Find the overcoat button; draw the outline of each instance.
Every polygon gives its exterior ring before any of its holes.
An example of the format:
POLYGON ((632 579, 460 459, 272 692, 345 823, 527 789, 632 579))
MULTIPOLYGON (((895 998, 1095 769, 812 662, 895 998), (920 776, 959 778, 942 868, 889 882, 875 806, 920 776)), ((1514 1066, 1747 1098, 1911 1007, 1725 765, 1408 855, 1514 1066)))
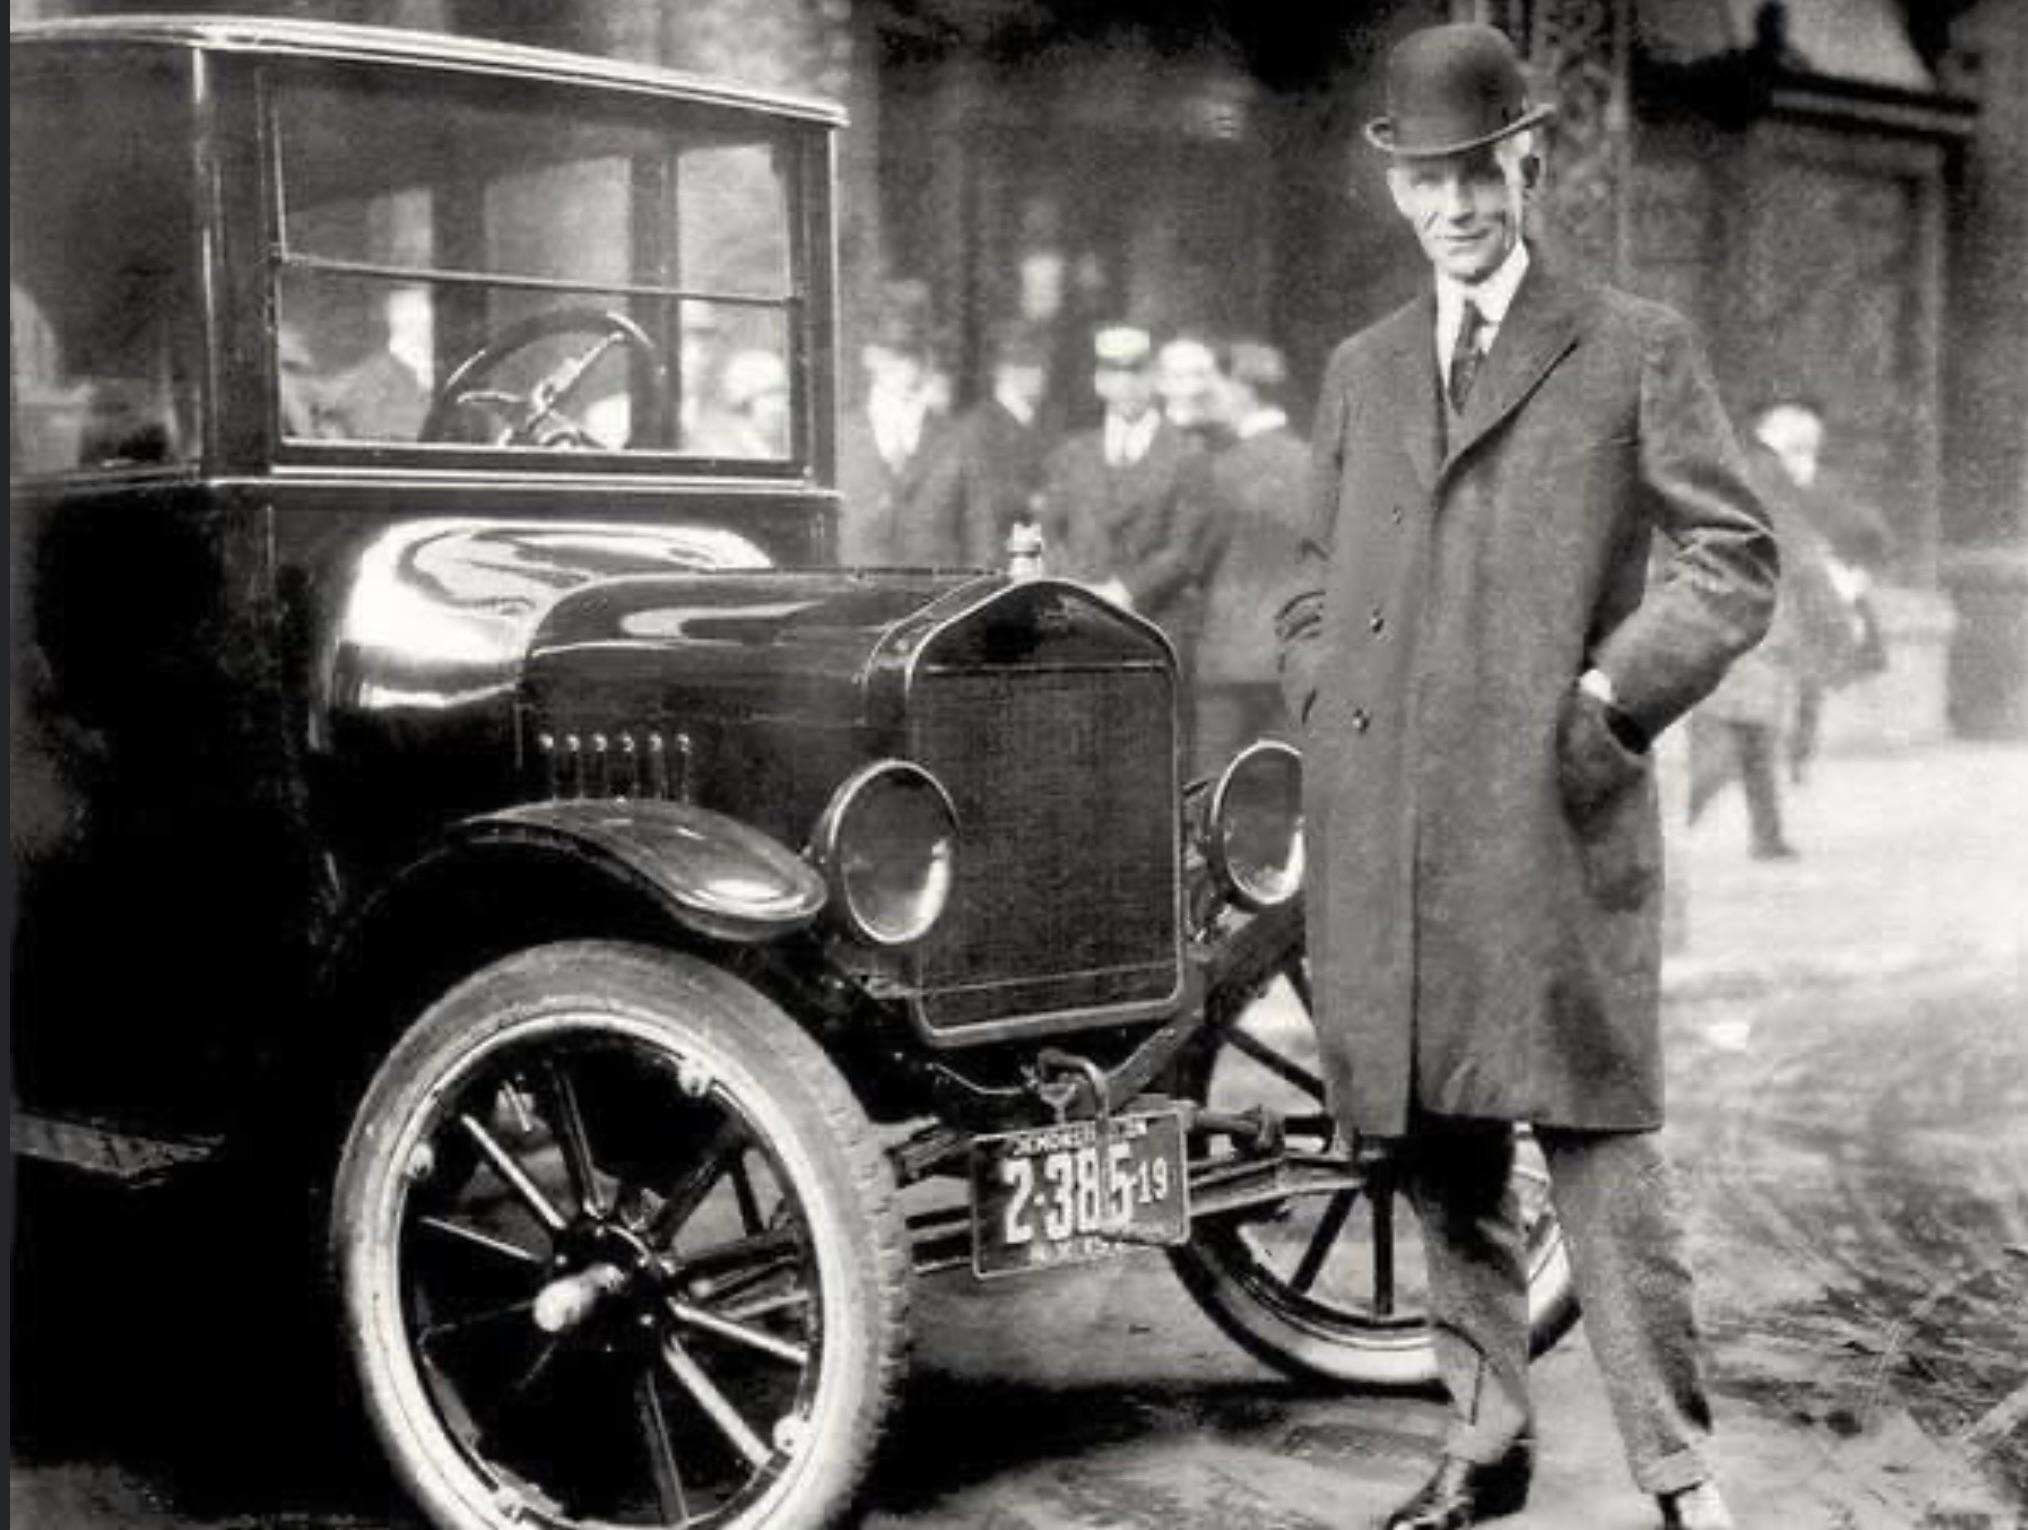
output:
POLYGON ((1369 615, 1369 629, 1373 634, 1378 635, 1384 631, 1386 624, 1384 615, 1380 609, 1374 608, 1369 615))
POLYGON ((1365 733, 1370 726, 1371 720, 1369 713, 1364 708, 1357 708, 1350 715, 1350 724, 1356 733, 1365 733))

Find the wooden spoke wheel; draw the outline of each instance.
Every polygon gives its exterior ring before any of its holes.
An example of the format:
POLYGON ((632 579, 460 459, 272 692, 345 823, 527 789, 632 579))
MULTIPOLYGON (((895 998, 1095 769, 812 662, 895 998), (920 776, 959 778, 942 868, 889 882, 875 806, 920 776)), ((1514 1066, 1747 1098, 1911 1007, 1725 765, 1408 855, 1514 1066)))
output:
POLYGON ((767 999, 715 969, 671 952, 591 943, 541 947, 506 959, 452 990, 393 1048, 368 1092, 346 1144, 333 1208, 333 1254, 349 1344, 368 1414, 398 1476, 435 1522, 446 1527, 819 1527, 843 1512, 863 1475, 905 1363, 909 1266, 890 1173, 863 1112, 820 1049, 767 999))
MULTIPOLYGON (((1292 1374, 1381 1389, 1419 1387, 1436 1378, 1420 1233, 1406 1195, 1383 1179, 1358 1189, 1324 1188, 1197 1220, 1190 1243, 1172 1252, 1172 1262, 1193 1297, 1227 1334, 1264 1361, 1292 1374)), ((1344 1154, 1346 1146, 1327 1104, 1314 1027, 1300 909, 1262 916, 1236 938, 1236 955, 1207 995, 1214 1025, 1182 1064, 1181 1092, 1216 1111, 1238 1114, 1257 1107, 1281 1119, 1288 1152, 1328 1159, 1344 1154)), ((1545 1352, 1568 1330, 1578 1315, 1567 1253, 1549 1202, 1547 1176, 1538 1150, 1525 1134, 1517 1146, 1513 1185, 1526 1235, 1532 1353, 1545 1352)), ((1192 1147, 1197 1172, 1243 1161, 1250 1148, 1223 1135, 1205 1134, 1192 1147)))

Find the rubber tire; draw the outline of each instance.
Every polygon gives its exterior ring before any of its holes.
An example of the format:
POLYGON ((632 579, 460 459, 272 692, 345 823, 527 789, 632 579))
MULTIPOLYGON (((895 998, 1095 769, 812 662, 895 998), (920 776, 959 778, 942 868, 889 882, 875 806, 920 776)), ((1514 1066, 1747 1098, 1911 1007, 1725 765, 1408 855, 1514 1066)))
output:
MULTIPOLYGON (((1426 1324, 1417 1332, 1377 1332, 1367 1337, 1326 1329, 1264 1303, 1221 1265, 1205 1246, 1196 1241, 1170 1251, 1171 1264, 1196 1304, 1229 1337, 1268 1366, 1300 1380, 1319 1380, 1376 1392, 1424 1391, 1437 1382, 1438 1372, 1431 1332, 1426 1324)), ((1300 906, 1258 917, 1237 936, 1236 948, 1206 996, 1211 1011, 1244 1005, 1292 961, 1300 959, 1306 936, 1300 906)), ((1560 1231, 1552 1227, 1539 1248, 1531 1250, 1529 1292, 1531 1357, 1543 1355, 1567 1334, 1580 1316, 1568 1250, 1560 1231)), ((1397 1227, 1413 1218, 1403 1197, 1398 1198, 1397 1227)))
POLYGON ((391 1050, 365 1094, 346 1141, 335 1184, 329 1247, 345 1338, 370 1424, 404 1489, 441 1530, 504 1530, 527 1523, 493 1500, 438 1420, 416 1371, 403 1321, 394 1249, 404 1165, 434 1099, 495 1048, 590 1028, 674 1047, 720 1077, 778 1156, 805 1209, 818 1268, 823 1360, 809 1425, 790 1463, 763 1494, 723 1524, 725 1530, 817 1530, 844 1515, 862 1484, 907 1368, 912 1271, 890 1167, 862 1108, 823 1050, 771 1000, 714 967, 679 952, 613 943, 575 941, 525 950, 478 972, 435 1003, 391 1050))

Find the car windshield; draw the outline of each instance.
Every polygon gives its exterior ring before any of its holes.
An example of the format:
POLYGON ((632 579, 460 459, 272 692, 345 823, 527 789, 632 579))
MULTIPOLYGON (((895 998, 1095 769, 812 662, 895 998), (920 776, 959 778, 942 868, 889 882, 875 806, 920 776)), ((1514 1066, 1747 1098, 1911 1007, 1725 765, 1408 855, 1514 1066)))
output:
POLYGON ((797 278, 792 212, 794 139, 735 112, 520 83, 431 81, 427 92, 401 76, 323 68, 282 72, 270 92, 281 217, 273 264, 278 425, 284 438, 303 443, 660 454, 777 465, 801 456, 792 326, 797 278))

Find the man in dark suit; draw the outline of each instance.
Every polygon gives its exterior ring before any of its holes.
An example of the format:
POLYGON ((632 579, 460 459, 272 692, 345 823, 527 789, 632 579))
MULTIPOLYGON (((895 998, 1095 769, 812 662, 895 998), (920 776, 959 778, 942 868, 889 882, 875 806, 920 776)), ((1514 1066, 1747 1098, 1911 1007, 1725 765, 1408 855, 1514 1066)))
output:
POLYGON ((970 566, 1001 567, 1008 561, 1008 536, 1016 525, 1035 521, 1038 509, 1045 449, 1039 415, 1046 383, 1048 357, 1043 337, 1026 325, 1008 323, 990 337, 992 389, 960 421, 959 450, 963 483, 961 561, 970 566))
POLYGON ((1214 454, 1231 445, 1234 439, 1227 416, 1224 348, 1202 334, 1187 331, 1175 334, 1157 349, 1154 386, 1165 420, 1214 454))
POLYGON ((1309 449, 1290 424, 1286 409, 1286 364, 1279 349, 1258 340, 1240 338, 1226 349, 1217 415, 1228 444, 1211 462, 1212 518, 1197 692, 1197 770, 1201 775, 1218 771, 1246 742, 1286 732, 1286 714, 1277 684, 1273 615, 1293 593, 1309 464, 1309 449))
MULTIPOLYGON (((1165 421, 1155 405, 1151 336, 1135 326, 1115 325, 1099 329, 1094 339, 1094 388, 1106 407, 1100 427, 1071 437, 1051 454, 1045 469, 1041 511, 1045 559, 1050 574, 1081 580, 1161 627, 1178 651, 1183 708, 1188 709, 1194 650, 1201 618, 1201 587, 1209 528, 1210 497, 1206 454, 1165 421)), ((1186 721, 1182 739, 1192 737, 1186 721)))
POLYGON ((928 398, 931 356, 927 293, 914 283, 895 283, 873 321, 860 353, 866 381, 863 404, 841 416, 838 449, 842 507, 839 540, 839 560, 847 565, 956 566, 964 563, 962 463, 954 447, 954 425, 928 398))
POLYGON ((1533 1469, 1525 1274, 1512 1172, 1514 1124, 1530 1123, 1543 1150, 1593 1344, 1636 1482, 1659 1500, 1664 1524, 1718 1530, 1733 1525, 1704 1453, 1709 1427, 1681 1228, 1655 1135, 1663 1117, 1659 1030, 1660 832, 1650 747, 1767 629, 1777 580, 1775 541, 1691 329, 1669 309, 1558 274, 1522 240, 1524 207, 1539 170, 1530 132, 1550 111, 1530 105, 1514 48, 1495 29, 1467 24, 1412 33, 1389 58, 1386 116, 1367 133, 1389 156, 1390 191, 1433 268, 1432 290, 1337 349, 1319 397, 1304 580, 1282 618, 1284 692, 1305 727, 1310 953, 1319 1039, 1336 1111, 1377 1173, 1399 1175, 1421 1224, 1438 1361, 1453 1406, 1443 1459, 1433 1477, 1386 1522, 1394 1530, 1452 1530, 1519 1509, 1533 1469), (1647 578, 1657 532, 1667 545, 1660 577, 1647 578))

